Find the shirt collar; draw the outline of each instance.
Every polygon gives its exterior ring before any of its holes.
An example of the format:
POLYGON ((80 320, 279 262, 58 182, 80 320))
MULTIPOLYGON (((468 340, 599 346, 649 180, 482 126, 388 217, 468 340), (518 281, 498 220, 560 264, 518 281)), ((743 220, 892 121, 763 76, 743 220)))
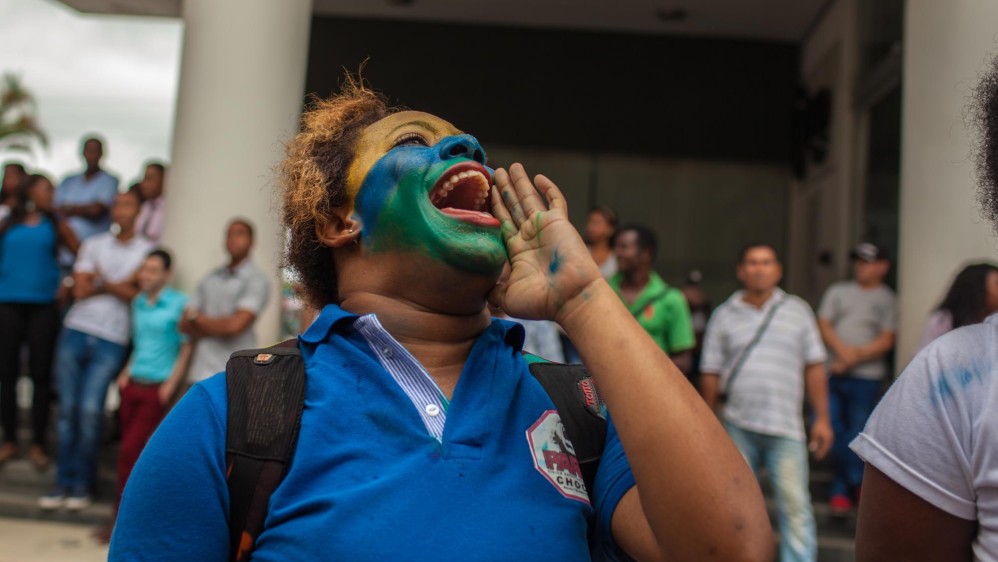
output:
POLYGON ((335 304, 328 304, 322 310, 312 323, 299 338, 302 342, 313 344, 318 344, 326 338, 333 327, 342 322, 349 320, 351 324, 359 316, 344 310, 335 304))
POLYGON ((762 311, 766 311, 770 307, 784 298, 786 294, 780 287, 776 287, 768 300, 764 303, 762 307, 758 309, 743 300, 744 290, 736 291, 731 298, 732 302, 735 306, 747 309, 762 311))
POLYGON ((149 304, 146 291, 140 292, 137 297, 139 305, 145 308, 153 308, 157 307, 164 302, 172 297, 172 288, 166 285, 158 294, 155 300, 152 304, 149 304))
MULTIPOLYGON (((317 344, 326 339, 331 331, 346 321, 351 325, 360 316, 349 312, 334 304, 327 304, 310 326, 298 337, 301 341, 311 344, 317 344)), ((497 331, 502 338, 518 352, 522 350, 525 339, 525 331, 521 324, 509 320, 494 318, 488 330, 497 331)))

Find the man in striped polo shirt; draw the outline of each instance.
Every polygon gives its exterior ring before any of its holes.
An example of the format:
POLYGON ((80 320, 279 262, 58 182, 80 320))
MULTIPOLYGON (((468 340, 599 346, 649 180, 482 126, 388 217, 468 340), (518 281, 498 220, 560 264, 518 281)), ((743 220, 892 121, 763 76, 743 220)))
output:
POLYGON ((824 367, 826 353, 813 312, 805 301, 777 288, 783 272, 774 248, 763 243, 744 247, 736 273, 745 288, 736 292, 715 311, 708 324, 703 345, 701 389, 706 402, 716 410, 723 392, 727 398, 720 415, 729 434, 756 473, 764 466, 774 488, 777 503, 781 562, 816 560, 816 533, 808 486, 808 448, 820 459, 829 451, 833 440, 828 408, 827 384, 824 367), (801 406, 805 391, 814 415, 810 443, 806 448, 801 406))

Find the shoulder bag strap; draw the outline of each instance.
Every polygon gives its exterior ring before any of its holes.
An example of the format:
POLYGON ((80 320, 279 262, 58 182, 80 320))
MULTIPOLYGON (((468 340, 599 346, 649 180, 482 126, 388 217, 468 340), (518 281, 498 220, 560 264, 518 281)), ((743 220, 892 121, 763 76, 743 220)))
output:
POLYGON ((787 297, 783 297, 771 307, 763 321, 756 331, 752 339, 739 356, 731 370, 724 388, 725 395, 729 393, 735 379, 740 372, 744 364, 751 352, 761 339, 778 310, 787 299, 787 297))

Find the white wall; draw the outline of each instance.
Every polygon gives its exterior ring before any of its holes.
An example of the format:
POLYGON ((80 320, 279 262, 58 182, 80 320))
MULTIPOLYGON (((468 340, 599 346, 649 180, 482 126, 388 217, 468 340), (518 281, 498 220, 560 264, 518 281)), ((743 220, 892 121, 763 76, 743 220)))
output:
POLYGON ((283 156, 283 142, 296 132, 303 96, 312 5, 311 0, 272 2, 268 0, 217 0, 209 2, 184 2, 183 13, 185 27, 173 151, 174 161, 167 180, 165 244, 176 252, 178 285, 190 293, 205 274, 225 263, 224 241, 226 225, 234 217, 246 217, 257 227, 252 260, 271 278, 271 301, 254 326, 260 347, 278 341, 281 279, 278 269, 284 239, 274 210, 274 166, 283 156))
POLYGON ((937 304, 956 270, 966 261, 984 258, 995 259, 997 246, 989 224, 981 219, 977 210, 970 147, 973 134, 965 125, 963 114, 970 93, 989 53, 998 53, 998 3, 993 0, 907 0, 904 42, 899 277, 900 316, 898 365, 900 369, 909 361, 927 314, 937 304))

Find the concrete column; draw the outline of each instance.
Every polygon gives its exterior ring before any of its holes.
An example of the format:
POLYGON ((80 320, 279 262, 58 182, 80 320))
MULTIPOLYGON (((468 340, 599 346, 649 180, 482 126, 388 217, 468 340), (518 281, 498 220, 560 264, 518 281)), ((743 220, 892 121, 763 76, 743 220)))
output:
POLYGON ((255 325, 260 346, 275 342, 279 334, 280 277, 277 268, 283 243, 274 211, 274 167, 281 159, 283 141, 295 132, 303 98, 313 0, 184 0, 181 10, 185 27, 173 151, 173 160, 166 187, 166 210, 165 245, 175 251, 178 285, 189 292, 206 273, 225 262, 224 229, 231 217, 247 217, 256 227, 256 244, 251 259, 272 278, 272 294, 267 308, 255 325))
POLYGON ((963 113, 968 103, 968 97, 989 55, 998 54, 995 23, 998 19, 998 3, 991 0, 908 0, 905 8, 900 215, 899 290, 900 321, 898 366, 902 369, 911 358, 927 315, 940 301, 957 270, 970 260, 995 259, 997 245, 989 224, 980 217, 975 198, 975 186, 970 149, 976 133, 966 125, 963 113))

